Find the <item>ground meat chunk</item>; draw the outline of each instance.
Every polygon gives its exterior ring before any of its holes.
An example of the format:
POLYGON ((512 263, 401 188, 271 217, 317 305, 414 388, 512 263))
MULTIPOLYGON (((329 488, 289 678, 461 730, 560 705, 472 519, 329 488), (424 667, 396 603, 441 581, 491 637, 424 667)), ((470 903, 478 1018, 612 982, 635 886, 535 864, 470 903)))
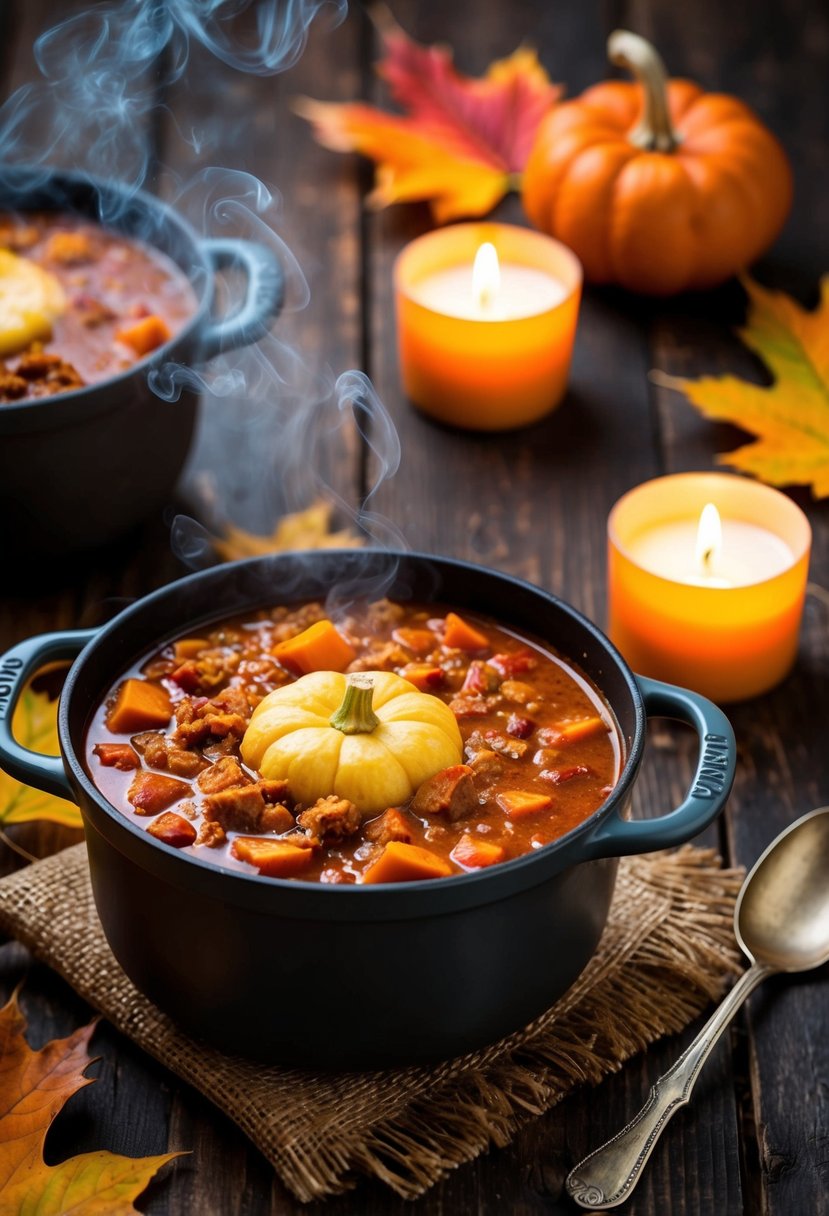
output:
POLYGON ((433 815, 442 814, 452 822, 480 809, 478 794, 473 781, 473 771, 469 765, 454 765, 440 772, 423 782, 414 796, 411 809, 415 814, 433 815))
POLYGON ((413 837, 411 829, 404 813, 397 808, 389 808, 377 818, 371 821, 365 826, 364 834, 367 839, 381 846, 393 841, 412 843, 413 837))
POLYGON ((0 365, 0 401, 8 401, 17 400, 25 396, 28 390, 28 382, 18 375, 8 370, 4 365, 0 365))
POLYGON ((215 821, 203 821, 198 834, 196 844, 214 848, 219 847, 225 843, 227 838, 225 831, 221 824, 215 821))
POLYGON ((361 825, 362 817, 357 807, 346 799, 338 798, 335 794, 319 800, 298 815, 297 821, 302 828, 306 830, 311 838, 322 841, 338 840, 354 834, 361 825))
POLYGON ((115 319, 115 313, 99 299, 89 294, 79 293, 72 298, 72 306, 85 328, 94 329, 105 323, 115 319))
POLYGON ((146 764, 151 768, 167 770, 179 776, 190 777, 196 776, 205 768, 207 763, 198 753, 182 749, 169 742, 161 731, 150 731, 137 734, 131 740, 133 745, 143 756, 146 764))
POLYGON ((325 618, 327 613, 319 602, 312 602, 298 609, 278 608, 273 614, 272 645, 287 640, 297 635, 316 622, 325 618))
POLYGON ((211 737, 241 739, 246 729, 251 710, 247 697, 240 689, 229 688, 213 699, 202 697, 185 697, 177 705, 175 711, 177 726, 173 736, 175 743, 185 747, 191 747, 211 737))
POLYGON ((369 671, 373 670, 384 671, 391 671, 398 667, 405 666, 410 660, 409 654, 400 646, 393 642, 384 642, 376 645, 365 654, 352 661, 347 668, 347 672, 369 671))
POLYGON ((257 832, 262 815, 265 809, 265 803, 261 791, 253 784, 223 789, 204 798, 202 806, 204 818, 220 823, 224 829, 242 832, 257 832))
POLYGON ((200 776, 199 784, 203 791, 207 788, 205 782, 216 787, 203 799, 202 810, 205 821, 218 822, 226 831, 283 833, 295 827, 293 812, 279 799, 287 797, 287 782, 262 780, 254 784, 235 759, 227 757, 200 776))
POLYGON ((30 395, 37 397, 46 396, 84 386, 85 382, 74 367, 58 355, 34 350, 21 356, 14 371, 17 376, 27 381, 30 395))
POLYGON ((495 751, 483 747, 476 751, 467 751, 468 763, 475 773, 483 777, 498 777, 504 770, 504 764, 495 751))
POLYGON ((208 795, 212 795, 231 788, 253 784, 253 780, 242 768, 238 760, 230 755, 220 759, 214 764, 204 770, 197 779, 197 783, 202 792, 208 795))

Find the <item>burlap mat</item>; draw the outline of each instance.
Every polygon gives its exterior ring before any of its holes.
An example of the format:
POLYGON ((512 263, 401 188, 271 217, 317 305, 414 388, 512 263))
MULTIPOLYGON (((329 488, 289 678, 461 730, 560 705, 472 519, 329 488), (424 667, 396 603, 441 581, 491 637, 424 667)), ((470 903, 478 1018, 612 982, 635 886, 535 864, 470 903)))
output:
POLYGON ((622 860, 608 925, 597 953, 572 990, 534 1023, 491 1048, 435 1066, 374 1073, 330 1075, 259 1065, 222 1054, 185 1036, 132 986, 109 951, 94 909, 84 845, 79 845, 0 880, 0 926, 58 972, 121 1031, 209 1098, 242 1128, 300 1200, 307 1201, 347 1190, 364 1174, 381 1179, 402 1196, 415 1198, 453 1167, 511 1139, 520 1125, 550 1108, 579 1082, 595 1083, 660 1035, 679 1030, 721 990, 726 976, 740 968, 732 930, 733 905, 742 874, 720 868, 714 852, 692 849, 622 860))

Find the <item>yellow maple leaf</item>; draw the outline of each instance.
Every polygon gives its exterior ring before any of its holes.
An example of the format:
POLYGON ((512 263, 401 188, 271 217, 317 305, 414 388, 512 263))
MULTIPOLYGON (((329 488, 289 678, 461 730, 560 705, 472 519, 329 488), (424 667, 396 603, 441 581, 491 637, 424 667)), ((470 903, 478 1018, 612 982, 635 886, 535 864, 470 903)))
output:
MULTIPOLYGON (((72 828, 82 828, 82 820, 78 808, 72 803, 19 782, 0 770, 0 823, 3 827, 38 820, 46 820, 72 828)), ((12 730, 17 741, 33 751, 52 756, 59 755, 57 728, 57 701, 27 684, 17 703, 12 720, 12 730)))
POLYGON ((742 341, 763 361, 775 380, 771 387, 758 386, 731 375, 690 380, 654 373, 655 382, 679 390, 708 418, 732 423, 758 436, 754 441, 717 457, 719 461, 776 486, 810 484, 816 497, 829 496, 829 274, 821 279, 819 306, 811 312, 783 293, 766 289, 750 279, 742 279, 750 301, 746 327, 739 331, 742 341))
POLYGON ((214 549, 222 560, 228 561, 286 551, 322 548, 348 548, 359 547, 363 542, 346 529, 331 533, 330 528, 332 510, 331 505, 323 500, 317 500, 306 509, 283 516, 269 535, 257 535, 231 524, 225 526, 223 537, 213 539, 214 549))

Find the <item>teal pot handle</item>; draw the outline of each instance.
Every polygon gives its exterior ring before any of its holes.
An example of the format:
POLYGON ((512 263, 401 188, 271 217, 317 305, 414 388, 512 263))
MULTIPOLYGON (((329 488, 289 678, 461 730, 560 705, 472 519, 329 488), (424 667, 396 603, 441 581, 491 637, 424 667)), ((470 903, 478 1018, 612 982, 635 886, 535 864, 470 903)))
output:
POLYGON ((65 773, 61 758, 35 752, 19 744, 12 734, 11 726, 14 709, 29 677, 48 662, 63 659, 74 659, 98 631, 92 629, 54 632, 28 639, 7 651, 0 659, 0 768, 17 780, 53 795, 74 801, 74 794, 65 773))
POLYGON ((280 312, 284 296, 284 275, 279 262, 267 247, 243 238, 205 239, 200 245, 214 271, 232 267, 240 269, 246 277, 246 289, 244 299, 238 308, 227 316, 208 322, 201 333, 200 356, 205 360, 232 349, 255 343, 267 332, 270 323, 280 312))
POLYGON ((691 691, 644 677, 636 676, 648 716, 663 716, 686 722, 694 728, 698 736, 700 749, 696 772, 686 798, 676 809, 658 818, 632 821, 620 818, 618 811, 601 825, 587 843, 586 857, 596 858, 643 853, 684 843, 705 829, 721 811, 731 790, 736 770, 736 741, 731 724, 719 708, 706 698, 691 691))

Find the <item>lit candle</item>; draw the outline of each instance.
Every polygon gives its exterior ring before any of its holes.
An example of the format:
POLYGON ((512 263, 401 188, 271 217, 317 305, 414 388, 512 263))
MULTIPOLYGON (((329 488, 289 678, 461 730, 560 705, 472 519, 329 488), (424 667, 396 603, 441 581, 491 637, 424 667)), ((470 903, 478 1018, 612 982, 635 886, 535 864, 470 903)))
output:
POLYGON ((795 659, 807 579, 811 532, 804 513, 786 496, 760 483, 725 474, 680 474, 650 481, 626 494, 614 507, 608 522, 609 587, 609 634, 635 672, 695 689, 716 701, 742 700, 768 691, 786 675, 795 659))
POLYGON ((452 425, 474 429, 497 430, 526 425, 551 411, 560 401, 566 388, 581 290, 581 267, 572 252, 555 240, 527 229, 501 224, 461 224, 427 234, 407 245, 394 264, 401 374, 407 395, 423 412, 452 425))

